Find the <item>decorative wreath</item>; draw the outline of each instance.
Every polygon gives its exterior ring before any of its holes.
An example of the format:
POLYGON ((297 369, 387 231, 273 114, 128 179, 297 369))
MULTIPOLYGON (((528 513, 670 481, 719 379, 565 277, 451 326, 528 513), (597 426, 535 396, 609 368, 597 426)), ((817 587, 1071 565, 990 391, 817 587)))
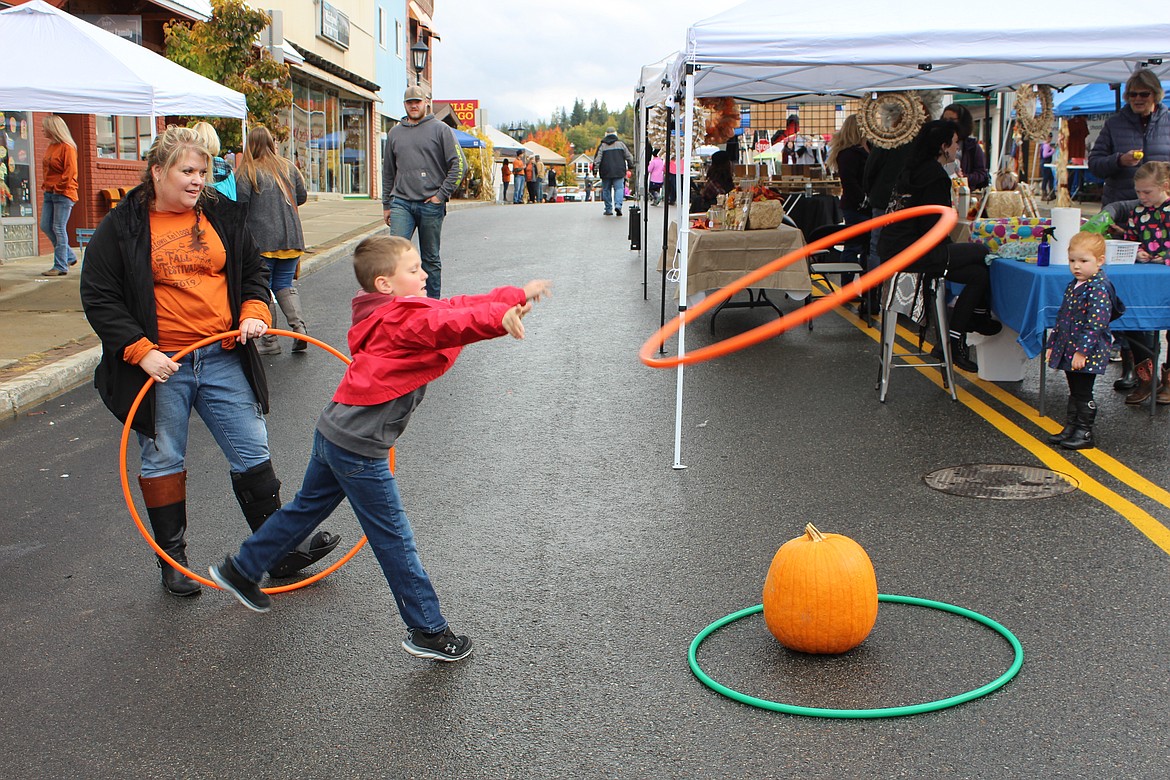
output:
MULTIPOLYGON (((653 107, 650 113, 647 129, 647 138, 652 148, 665 150, 668 144, 666 125, 667 108, 661 105, 653 107)), ((702 132, 708 120, 709 110, 699 105, 695 105, 695 129, 693 148, 693 153, 703 142, 702 132)), ((676 125, 680 130, 683 128, 681 110, 676 118, 676 125)))
POLYGON ((1028 140, 1041 141, 1046 139, 1054 121, 1052 91, 1049 85, 1037 85, 1021 84, 1015 94, 1016 123, 1023 137, 1028 140), (1037 102, 1040 107, 1040 113, 1036 114, 1037 102))
POLYGON ((888 92, 873 95, 872 99, 863 102, 859 115, 859 127, 864 136, 874 145, 882 148, 891 149, 909 142, 913 139, 926 121, 926 113, 921 101, 910 92, 888 92), (887 127, 883 114, 889 111, 887 107, 899 109, 902 118, 892 127, 887 127))

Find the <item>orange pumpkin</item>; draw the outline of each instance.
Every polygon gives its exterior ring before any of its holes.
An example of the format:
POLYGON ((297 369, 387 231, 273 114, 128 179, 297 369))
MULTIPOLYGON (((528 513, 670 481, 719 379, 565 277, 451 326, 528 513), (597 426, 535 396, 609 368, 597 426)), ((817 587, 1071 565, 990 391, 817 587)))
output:
POLYGON ((775 555, 765 581, 763 595, 763 614, 769 630, 787 648, 805 653, 828 654, 843 653, 859 645, 868 635, 875 624, 878 610, 878 593, 875 573, 868 555, 856 541, 839 534, 822 534, 811 524, 807 524, 803 535, 784 544, 775 555))

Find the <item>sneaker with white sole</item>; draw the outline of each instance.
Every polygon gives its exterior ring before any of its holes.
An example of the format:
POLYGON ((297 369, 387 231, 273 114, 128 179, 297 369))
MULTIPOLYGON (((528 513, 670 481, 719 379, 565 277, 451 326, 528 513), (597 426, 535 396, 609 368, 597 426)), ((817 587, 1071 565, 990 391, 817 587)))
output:
POLYGON ((434 634, 429 634, 418 629, 410 629, 401 646, 410 654, 420 658, 449 662, 460 661, 472 652, 472 642, 469 637, 462 635, 456 636, 449 626, 441 632, 434 634))
POLYGON ((227 592, 235 596, 244 606, 253 611, 262 613, 269 612, 271 605, 271 598, 261 590, 258 584, 247 579, 237 571, 229 555, 220 566, 210 565, 210 575, 212 580, 227 592))

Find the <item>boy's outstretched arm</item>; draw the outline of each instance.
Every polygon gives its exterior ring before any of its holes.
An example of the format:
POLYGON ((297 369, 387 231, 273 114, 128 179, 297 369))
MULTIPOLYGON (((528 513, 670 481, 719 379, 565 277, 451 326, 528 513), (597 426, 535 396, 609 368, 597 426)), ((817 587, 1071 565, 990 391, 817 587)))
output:
POLYGON ((519 340, 524 338, 524 330, 522 319, 532 308, 531 301, 521 305, 515 306, 507 310, 504 314, 501 321, 501 325, 508 334, 519 340))

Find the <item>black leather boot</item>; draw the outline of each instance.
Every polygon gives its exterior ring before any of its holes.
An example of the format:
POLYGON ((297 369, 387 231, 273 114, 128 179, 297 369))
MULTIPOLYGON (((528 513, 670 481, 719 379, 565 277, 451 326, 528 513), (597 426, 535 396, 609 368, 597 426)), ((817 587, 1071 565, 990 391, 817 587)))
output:
POLYGON ((1094 425, 1098 407, 1094 401, 1077 402, 1077 417, 1076 424, 1071 434, 1059 443, 1061 447, 1072 450, 1091 448, 1095 446, 1092 430, 1094 425))
POLYGON ((1051 444, 1060 444, 1071 435, 1076 426, 1077 416, 1077 402, 1070 396, 1067 405, 1066 423, 1062 431, 1047 437, 1047 441, 1051 444))
MULTIPOLYGON (((139 481, 156 544, 176 562, 185 567, 189 564, 185 552, 186 510, 185 471, 177 474, 148 478, 139 476, 139 481)), ((159 557, 157 562, 161 570, 161 578, 164 588, 173 595, 181 597, 198 596, 201 592, 201 585, 159 557)))
POLYGON ((1114 382, 1114 389, 1119 392, 1128 392, 1137 387, 1138 379, 1135 370, 1135 364, 1133 351, 1129 349, 1121 349, 1122 367, 1122 374, 1120 378, 1114 382))
MULTIPOLYGON (((242 473, 232 473, 233 489, 247 522, 253 531, 259 529, 267 519, 281 507, 280 491, 281 483, 275 474, 271 461, 266 461, 242 473)), ((269 571, 270 576, 277 578, 289 577, 296 572, 322 559, 336 548, 340 541, 340 536, 324 531, 319 531, 300 543, 286 558, 269 571)))

